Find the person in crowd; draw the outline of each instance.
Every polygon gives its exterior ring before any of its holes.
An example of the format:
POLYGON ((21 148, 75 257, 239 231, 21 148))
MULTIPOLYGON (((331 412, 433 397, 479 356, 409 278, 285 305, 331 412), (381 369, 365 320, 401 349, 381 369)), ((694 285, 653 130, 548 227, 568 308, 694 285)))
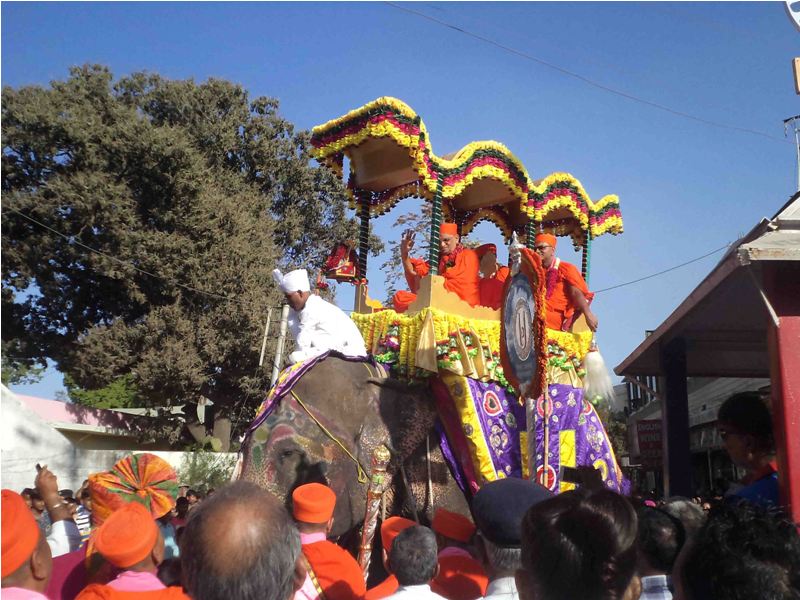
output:
POLYGON ((84 489, 80 493, 81 496, 86 495, 87 499, 72 499, 73 509, 74 507, 73 518, 81 536, 81 543, 85 543, 88 539, 91 533, 92 528, 91 517, 91 513, 86 507, 84 503, 91 505, 90 497, 89 491, 84 489))
POLYGON ((200 500, 200 494, 193 489, 189 489, 186 494, 186 498, 188 502, 190 511, 198 504, 200 500))
POLYGON ((294 339, 296 348, 289 356, 290 363, 296 363, 317 356, 327 351, 334 350, 349 356, 366 356, 367 352, 363 338, 355 324, 341 309, 318 296, 311 293, 307 270, 301 269, 284 274, 276 268, 273 272, 273 278, 284 294, 287 303, 290 307, 289 328, 294 339))
POLYGON ((160 533, 164 541, 164 559, 166 560, 179 557, 179 549, 176 530, 172 523, 172 513, 170 512, 157 519, 156 522, 160 533))
POLYGON ((638 525, 637 541, 638 547, 638 571, 641 578, 642 591, 640 598, 644 600, 672 600, 672 588, 671 575, 676 558, 686 539, 687 534, 682 522, 662 509, 644 506, 637 511, 638 525))
POLYGON ((609 490, 594 491, 578 488, 533 505, 524 516, 521 550, 522 567, 515 576, 520 600, 554 600, 569 599, 592 600, 634 600, 639 597, 641 586, 636 570, 636 544, 637 522, 635 510, 624 497, 609 490))
POLYGON ((475 249, 480 261, 479 267, 481 278, 479 282, 480 305, 488 307, 496 310, 501 309, 503 286, 510 273, 509 267, 498 265, 497 260, 497 252, 495 244, 485 244, 475 249))
POLYGON ((171 522, 176 532, 181 528, 185 526, 189 511, 190 505, 189 501, 187 497, 178 497, 176 501, 175 513, 171 520, 171 522))
POLYGON ((431 585, 431 590, 449 600, 474 600, 484 595, 488 582, 488 578, 481 564, 473 555, 475 551, 472 542, 476 529, 470 518, 442 508, 435 511, 431 527, 437 539, 439 570, 431 585))
POLYGON ((579 270, 573 265, 556 257, 555 252, 557 240, 555 236, 547 233, 536 234, 534 249, 541 259, 542 265, 545 270, 546 296, 546 324, 548 328, 559 330, 565 330, 569 328, 579 312, 584 314, 587 324, 592 331, 596 331, 598 326, 598 319, 591 310, 589 305, 594 295, 589 289, 579 270))
POLYGON ((69 504, 59 495, 57 477, 45 466, 40 468, 35 479, 35 489, 45 507, 50 525, 47 540, 54 558, 78 549, 81 544, 81 535, 73 518, 69 504))
POLYGON ((26 499, 26 503, 29 498, 29 506, 39 527, 45 535, 49 534, 52 523, 44 501, 41 495, 36 489, 27 488, 23 491, 23 495, 26 499))
MULTIPOLYGON (((177 492, 177 479, 174 469, 164 460, 152 454, 142 453, 124 457, 112 466, 111 470, 90 475, 88 487, 91 497, 92 519, 95 530, 103 525, 111 515, 131 502, 141 503, 148 508, 153 520, 170 513, 174 505, 177 492)), ((46 594, 52 600, 73 600, 88 583, 107 583, 116 577, 118 569, 105 560, 97 551, 96 544, 88 543, 77 550, 54 559, 53 572, 46 594)))
POLYGON ((192 600, 289 600, 302 583, 305 576, 301 556, 300 536, 284 506, 273 496, 258 486, 249 482, 237 481, 220 489, 194 511, 185 528, 181 541, 181 558, 185 588, 192 600))
POLYGON ((400 516, 392 516, 383 521, 381 525, 380 531, 383 565, 389 574, 381 583, 368 590, 365 595, 364 600, 380 600, 396 592, 399 587, 397 579, 389 570, 389 558, 394 540, 400 532, 418 523, 400 516))
POLYGON ((676 496, 667 499, 663 506, 661 507, 664 512, 680 521, 685 531, 687 540, 691 539, 700 529, 706 521, 706 515, 701 506, 693 501, 683 497, 676 496))
POLYGON ((136 598, 143 600, 184 600, 188 598, 180 587, 166 587, 157 576, 158 566, 164 558, 164 541, 149 509, 135 500, 112 513, 98 529, 93 539, 96 548, 103 558, 121 571, 113 580, 106 584, 90 584, 78 595, 77 600, 124 600, 130 598, 134 593, 136 598))
POLYGON ((688 542, 678 557, 674 570, 675 600, 743 600, 747 599, 794 600, 800 597, 800 535, 795 524, 775 510, 749 502, 723 503, 712 511, 705 524, 693 539, 688 542))
POLYGON ((292 510, 300 535, 303 554, 308 564, 307 569, 311 578, 327 600, 347 600, 360 599, 367 591, 362 571, 356 560, 344 549, 327 540, 327 536, 333 524, 333 517, 336 501, 336 495, 329 487, 319 483, 310 483, 297 487, 292 494, 292 510))
MULTIPOLYGON (((444 279, 445 289, 456 294, 470 305, 475 306, 480 303, 479 274, 480 261, 476 252, 462 246, 456 223, 442 223, 440 227, 440 256, 438 272, 444 279)), ((392 305, 397 312, 405 312, 416 297, 422 277, 430 273, 430 265, 425 260, 412 258, 409 254, 414 244, 414 231, 405 231, 401 237, 400 252, 405 277, 411 291, 401 290, 392 297, 392 305)))
POLYGON ((530 480, 511 478, 506 478, 485 484, 473 497, 471 509, 477 529, 477 549, 489 578, 489 582, 484 597, 491 600, 518 600, 518 595, 515 580, 515 573, 521 566, 522 520, 527 511, 536 504, 553 497, 553 493, 543 486, 530 480))
POLYGON ((389 558, 389 568, 398 580, 399 586, 398 590, 388 598, 395 600, 443 600, 443 597, 432 591, 430 584, 438 570, 438 561, 436 536, 432 530, 424 526, 416 525, 401 531, 394 540, 389 558))
POLYGON ((741 487, 730 494, 729 498, 735 500, 742 499, 767 506, 779 506, 777 466, 775 462, 771 415, 767 406, 757 392, 742 392, 732 396, 721 405, 718 414, 718 430, 726 451, 732 462, 746 471, 741 487))
POLYGON ((33 515, 22 496, 10 490, 3 489, 1 493, 0 509, 1 517, 2 553, 0 557, 1 566, 0 593, 5 600, 46 600, 44 593, 51 575, 52 561, 50 548, 33 515))

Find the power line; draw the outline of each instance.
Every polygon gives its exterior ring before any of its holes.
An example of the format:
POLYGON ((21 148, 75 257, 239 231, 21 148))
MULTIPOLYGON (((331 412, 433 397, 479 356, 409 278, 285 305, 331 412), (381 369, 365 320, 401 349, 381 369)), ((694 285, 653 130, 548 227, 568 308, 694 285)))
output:
POLYGON ((787 140, 762 131, 730 125, 696 116, 667 106, 611 87, 588 78, 575 72, 522 51, 503 44, 485 36, 465 29, 443 20, 389 1, 384 2, 397 9, 428 20, 518 56, 557 71, 565 75, 572 77, 601 90, 651 107, 684 118, 719 128, 760 136, 785 143, 787 140))
POLYGON ((87 245, 79 241, 73 237, 62 233, 18 210, 6 207, 3 211, 10 211, 20 216, 29 221, 34 223, 68 241, 68 243, 79 246, 115 262, 131 268, 138 272, 193 292, 218 298, 230 301, 236 301, 224 295, 195 288, 189 285, 165 278, 149 271, 139 268, 129 261, 121 259, 87 245))
POLYGON ((596 294, 612 290, 630 285, 656 277, 675 270, 693 263, 708 257, 730 246, 730 244, 726 244, 703 255, 680 264, 658 272, 647 276, 599 290, 593 292, 596 294))

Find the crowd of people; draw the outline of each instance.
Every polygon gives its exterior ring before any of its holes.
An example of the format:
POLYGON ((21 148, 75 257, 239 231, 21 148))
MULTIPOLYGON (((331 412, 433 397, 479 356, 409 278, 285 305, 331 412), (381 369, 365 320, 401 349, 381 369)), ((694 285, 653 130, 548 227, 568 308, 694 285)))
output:
POLYGON ((193 490, 179 490, 174 471, 156 456, 141 453, 121 460, 110 472, 91 475, 77 494, 58 488, 56 475, 41 467, 32 489, 2 492, 2 596, 9 599, 92 600, 158 599, 231 600, 245 599, 288 600, 467 600, 668 599, 800 598, 800 533, 784 513, 744 497, 724 502, 706 512, 690 498, 672 498, 650 507, 587 481, 584 486, 556 495, 533 481, 511 478, 485 484, 472 498, 470 516, 438 508, 429 527, 398 515, 386 518, 380 525, 381 562, 369 578, 352 554, 330 539, 337 494, 319 482, 296 487, 287 506, 255 484, 236 481, 205 497, 193 490), (85 515, 90 515, 90 527, 81 529, 85 515))

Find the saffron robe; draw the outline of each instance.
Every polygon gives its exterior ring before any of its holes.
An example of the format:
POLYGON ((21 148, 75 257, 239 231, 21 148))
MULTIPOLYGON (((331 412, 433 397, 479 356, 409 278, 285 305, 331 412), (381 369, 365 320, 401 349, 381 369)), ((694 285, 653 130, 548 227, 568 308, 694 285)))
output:
MULTIPOLYGON (((480 259, 473 249, 463 248, 457 252, 454 264, 439 271, 445 280, 444 285, 445 289, 456 294, 463 300, 472 306, 480 305, 479 272, 480 259)), ((411 259, 414 273, 411 277, 406 273, 407 282, 412 291, 401 290, 393 296, 392 301, 395 311, 400 313, 405 312, 417 296, 415 292, 418 288, 418 279, 429 274, 430 270, 429 264, 425 261, 420 259, 411 259)))
POLYGON ((573 265, 556 258, 550 268, 546 270, 547 295, 546 300, 546 327, 557 330, 566 330, 571 324, 577 308, 574 304, 569 292, 568 284, 578 289, 589 303, 595 295, 589 289, 579 270, 573 265))

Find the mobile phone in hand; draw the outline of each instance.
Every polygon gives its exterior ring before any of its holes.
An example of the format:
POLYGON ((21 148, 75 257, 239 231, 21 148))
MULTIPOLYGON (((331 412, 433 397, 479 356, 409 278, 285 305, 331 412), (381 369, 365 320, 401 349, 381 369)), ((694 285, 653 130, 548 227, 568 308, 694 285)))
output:
POLYGON ((38 474, 40 471, 41 473, 42 467, 38 462, 35 467, 38 474))

